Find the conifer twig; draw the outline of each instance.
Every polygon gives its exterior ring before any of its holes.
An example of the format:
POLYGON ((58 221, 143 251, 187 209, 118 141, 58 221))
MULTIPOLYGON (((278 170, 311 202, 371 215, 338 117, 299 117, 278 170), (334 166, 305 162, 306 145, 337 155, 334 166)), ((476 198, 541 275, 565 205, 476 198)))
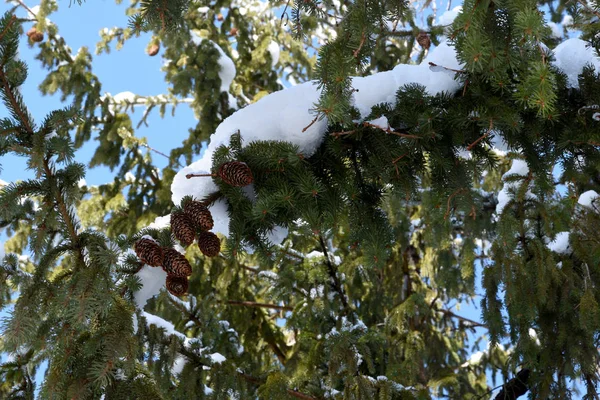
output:
POLYGON ((350 312, 348 301, 345 294, 342 286, 337 275, 337 271, 331 262, 328 253, 324 240, 321 234, 319 234, 319 241, 322 248, 323 253, 326 259, 326 264, 328 268, 328 272, 332 281, 333 288, 337 291, 340 296, 341 301, 345 311, 349 316, 349 310, 350 312))
POLYGON ((487 137, 491 132, 493 128, 493 119, 490 119, 490 122, 489 127, 485 134, 481 136, 472 143, 471 144, 467 146, 467 150, 470 151, 471 151, 473 147, 477 145, 480 141, 487 137))
POLYGON ((190 173, 186 175, 187 180, 188 179, 190 179, 194 177, 214 177, 218 175, 214 174, 204 174, 190 173))
POLYGON ((311 121, 309 125, 308 125, 302 129, 302 132, 306 132, 306 130, 307 130, 315 123, 316 123, 319 117, 318 113, 316 117, 315 115, 315 118, 311 121))
POLYGON ((243 301, 227 300, 225 303, 229 305, 236 306, 242 306, 260 308, 266 308, 279 310, 286 311, 293 311, 294 308, 290 306, 282 306, 274 304, 261 303, 257 302, 249 301, 243 301))

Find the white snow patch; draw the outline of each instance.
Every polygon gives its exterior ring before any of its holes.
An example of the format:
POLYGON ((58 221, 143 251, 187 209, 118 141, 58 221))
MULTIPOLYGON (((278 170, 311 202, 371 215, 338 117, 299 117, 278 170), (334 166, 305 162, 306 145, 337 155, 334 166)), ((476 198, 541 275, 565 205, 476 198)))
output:
POLYGON ((600 196, 597 192, 593 190, 589 190, 581 194, 578 200, 578 204, 588 208, 593 208, 593 202, 600 196))
POLYGON ((171 322, 167 321, 162 318, 152 314, 142 311, 142 315, 146 318, 147 326, 155 325, 156 327, 165 329, 166 333, 169 335, 174 335, 179 337, 186 341, 187 341, 187 337, 180 332, 176 331, 174 326, 171 322))
POLYGON ((171 369, 171 374, 174 375, 179 375, 182 371, 184 367, 187 362, 187 359, 183 356, 178 354, 175 359, 175 360, 171 369))
POLYGON ((503 179, 507 177, 507 176, 514 175, 527 176, 529 172, 529 169, 526 162, 524 160, 516 159, 512 161, 512 163, 511 168, 503 175, 503 179))
POLYGON ((160 290, 164 287, 167 275, 165 271, 160 267, 151 267, 145 264, 135 275, 141 280, 142 286, 134 295, 135 302, 140 309, 143 309, 147 301, 154 296, 159 294, 160 290))
POLYGON ((450 25, 452 24, 454 20, 462 10, 462 6, 456 6, 451 10, 445 11, 438 19, 438 25, 450 25))
MULTIPOLYGON (((217 186, 210 177, 186 179, 186 173, 207 173, 211 170, 213 153, 221 145, 228 145, 231 135, 239 131, 245 144, 258 140, 283 140, 299 146, 299 152, 307 156, 311 156, 322 142, 327 126, 326 118, 316 121, 309 127, 315 116, 310 112, 320 95, 314 82, 308 82, 264 96, 259 101, 239 110, 223 121, 211 137, 210 142, 201 159, 180 170, 174 179, 171 187, 173 203, 178 204, 186 194, 200 199, 217 190, 217 186)), ((453 92, 459 89, 459 83, 454 80, 454 74, 432 72, 429 68, 429 61, 450 68, 459 69, 460 65, 456 58, 455 50, 443 41, 428 56, 420 65, 399 64, 394 70, 374 74, 370 76, 354 78, 352 82, 354 88, 358 90, 352 98, 363 119, 370 114, 372 106, 385 102, 394 104, 397 89, 404 84, 417 83, 424 85, 429 94, 435 94, 445 91, 453 92)), ((222 199, 211 207, 215 223, 214 232, 228 236, 229 232, 228 226, 227 203, 222 199)), ((200 43, 201 38, 192 32, 192 38, 195 43, 200 43)), ((235 76, 235 68, 231 61, 230 79, 235 76)))
POLYGON ((117 103, 128 102, 134 103, 136 95, 133 93, 129 91, 125 91, 117 94, 113 96, 113 100, 117 103))
POLYGON ((551 29, 553 38, 558 38, 558 39, 562 38, 563 34, 561 27, 557 24, 553 22, 548 22, 548 25, 551 29))
POLYGON ((569 252, 569 232, 561 232, 556 235, 556 239, 549 243, 547 246, 550 250, 560 254, 565 254, 569 252))
POLYGON ((556 58, 554 65, 565 73, 568 78, 568 87, 578 88, 578 76, 586 65, 590 64, 598 71, 600 71, 600 61, 594 49, 588 46, 587 42, 580 39, 573 38, 564 41, 557 46, 554 50, 554 54, 556 58))
POLYGON ((370 121, 368 121, 368 123, 384 130, 386 130, 390 128, 389 122, 387 118, 383 115, 382 116, 374 120, 370 121))
POLYGON ((148 226, 148 228, 153 229, 162 229, 170 226, 170 213, 169 215, 156 217, 155 221, 148 226))
POLYGON ((273 68, 277 63, 278 63, 280 55, 280 48, 279 44, 273 41, 271 41, 268 46, 267 49, 271 56, 272 61, 271 63, 273 68))
POLYGON ((224 362, 226 359, 222 354, 218 353, 214 353, 210 355, 210 356, 212 363, 216 364, 220 364, 224 362))
MULTIPOLYGON (((213 46, 219 51, 220 55, 218 62, 220 66, 219 76, 221 80, 221 88, 220 88, 222 92, 228 92, 231 84, 236 76, 236 68, 234 62, 227 55, 220 46, 215 43, 210 41, 213 46)), ((202 38, 195 31, 190 31, 192 40, 195 44, 199 46, 203 40, 208 40, 202 38)))

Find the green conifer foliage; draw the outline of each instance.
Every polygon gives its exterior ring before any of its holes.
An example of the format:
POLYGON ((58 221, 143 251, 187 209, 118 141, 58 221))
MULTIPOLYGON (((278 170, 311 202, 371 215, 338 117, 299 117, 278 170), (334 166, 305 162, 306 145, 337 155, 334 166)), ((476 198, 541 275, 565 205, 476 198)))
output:
MULTIPOLYGON (((47 399, 427 399, 432 398, 477 399, 490 394, 486 373, 491 371, 505 384, 498 397, 529 393, 534 398, 569 398, 574 392, 573 379, 581 379, 588 398, 595 398, 598 375, 600 220, 600 173, 599 72, 585 67, 576 84, 552 62, 556 44, 536 3, 529 0, 467 0, 451 27, 435 26, 429 18, 427 35, 435 46, 444 33, 456 49, 461 69, 431 66, 453 76, 461 90, 431 95, 426 86, 410 83, 398 88, 393 102, 376 104, 365 118, 356 107, 352 77, 392 69, 397 63, 421 62, 429 46, 414 44, 421 33, 408 2, 361 0, 341 4, 334 1, 244 2, 134 1, 128 9, 130 26, 103 31, 94 56, 85 47, 74 55, 47 17, 59 8, 55 2, 44 0, 30 22, 20 20, 9 10, 0 20, 0 96, 9 116, 0 121, 0 153, 23 156, 36 177, 0 187, 0 225, 10 236, 0 263, 0 307, 15 303, 1 327, 0 351, 12 356, 0 366, 0 398, 33 399, 36 388, 47 399), (197 157, 207 139, 227 116, 282 88, 279 79, 287 75, 300 82, 316 79, 321 92, 313 110, 314 122, 328 118, 322 142, 313 154, 304 154, 297 145, 281 140, 243 141, 244 125, 212 154, 212 170, 188 178, 213 180, 216 189, 202 198, 184 197, 180 204, 172 204, 170 184, 177 171, 197 157), (94 74, 93 60, 142 32, 152 32, 151 42, 166 60, 163 70, 170 89, 167 96, 103 95, 100 78, 94 74), (18 58, 18 40, 32 22, 45 39, 29 41, 47 74, 40 91, 72 98, 74 103, 36 123, 19 89, 27 79, 27 65, 18 58), (160 114, 188 103, 200 119, 181 146, 164 155, 135 132, 157 108, 160 114), (88 167, 104 165, 114 170, 115 180, 97 187, 79 185, 87 167, 74 160, 75 150, 91 139, 93 131, 98 133, 98 148, 88 167), (229 236, 213 236, 188 215, 217 205, 226 208, 229 236), (482 322, 466 319, 453 306, 475 299, 478 279, 483 285, 482 322), (142 240, 161 247, 155 266, 147 266, 133 251, 142 240), (188 279, 187 293, 176 297, 163 288, 169 271, 188 279), (178 223, 168 224, 170 212, 190 219, 184 236, 178 223), (167 156, 168 166, 158 171, 151 157, 167 156), (493 150, 496 139, 507 143, 508 156, 493 150), (49 363, 42 382, 33 379, 43 362, 49 363), (146 107, 140 121, 132 120, 133 108, 146 107), (182 250, 176 237, 188 244, 195 232, 197 243, 182 250), (551 172, 556 164, 564 169, 557 179, 551 172), (371 122, 384 115, 388 128, 371 122), (287 233, 284 241, 273 239, 281 230, 287 233), (275 38, 280 52, 268 50, 275 38), (484 351, 484 334, 492 342, 484 351)), ((598 47, 597 3, 551 4, 552 19, 569 12, 593 47, 598 47)), ((216 233, 221 222, 216 214, 202 217, 216 233)))

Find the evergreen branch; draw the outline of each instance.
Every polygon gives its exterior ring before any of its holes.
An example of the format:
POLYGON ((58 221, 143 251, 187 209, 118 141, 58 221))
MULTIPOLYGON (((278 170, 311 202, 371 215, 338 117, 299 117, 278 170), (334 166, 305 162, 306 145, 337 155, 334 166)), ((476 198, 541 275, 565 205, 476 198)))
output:
POLYGON ((316 123, 319 117, 318 113, 313 120, 305 127, 302 130, 303 134, 307 130, 315 123, 316 123))
POLYGON ((333 265, 330 260, 326 246, 323 238, 321 234, 319 234, 319 240, 324 256, 325 256, 328 273, 332 281, 332 285, 334 289, 340 296, 345 313, 350 317, 350 309, 348 301, 344 292, 342 284, 341 284, 337 275, 337 269, 333 265))
POLYGON ((485 134, 481 136, 472 143, 471 144, 467 146, 467 150, 470 151, 471 151, 473 147, 477 145, 480 141, 486 138, 491 132, 493 128, 493 119, 490 119, 489 127, 485 134))
POLYGON ((29 119, 27 113, 21 108, 18 94, 14 93, 10 85, 4 70, 4 64, 0 68, 0 80, 3 89, 9 102, 11 107, 18 116, 28 133, 32 134, 34 133, 29 119))
POLYGON ((37 15, 21 0, 16 0, 19 5, 26 9, 35 19, 37 22, 37 15))
POLYGON ((364 122, 363 124, 364 126, 376 128, 382 130, 387 133, 391 134, 405 138, 416 139, 421 139, 421 137, 416 135, 408 134, 396 131, 393 130, 389 128, 385 128, 375 124, 373 124, 369 122, 364 122))
MULTIPOLYGON (((318 400, 318 398, 290 389, 286 389, 286 392, 293 397, 304 400, 318 400)), ((238 375, 248 382, 252 383, 256 385, 261 385, 265 383, 261 380, 250 375, 246 374, 242 372, 239 372, 238 375)))
POLYGON ((502 389, 494 399, 495 400, 515 400, 519 397, 527 393, 528 389, 527 385, 531 371, 526 368, 519 371, 516 376, 503 385, 502 389))
POLYGON ((596 16, 600 18, 600 12, 597 11, 591 8, 587 5, 585 1, 581 0, 576 0, 577 2, 578 3, 584 7, 587 11, 592 13, 596 16))
POLYGON ((459 320, 460 321, 470 324, 470 327, 475 327, 488 328, 487 325, 478 322, 458 315, 451 311, 446 309, 437 309, 439 310, 436 310, 441 312, 445 315, 459 320))
POLYGON ((3 39, 3 38, 10 29, 12 25, 16 20, 16 15, 13 14, 10 19, 7 25, 1 33, 0 31, 0 40, 3 39))
POLYGON ((229 300, 224 303, 234 306, 242 306, 260 308, 266 308, 279 310, 286 311, 292 311, 295 309, 290 306, 283 306, 272 304, 261 303, 249 301, 239 301, 229 300))

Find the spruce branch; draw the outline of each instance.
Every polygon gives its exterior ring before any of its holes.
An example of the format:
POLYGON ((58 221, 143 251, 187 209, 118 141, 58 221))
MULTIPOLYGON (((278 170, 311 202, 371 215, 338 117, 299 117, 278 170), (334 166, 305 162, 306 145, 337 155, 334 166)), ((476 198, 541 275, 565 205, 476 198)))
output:
POLYGON ((519 397, 525 394, 529 391, 528 386, 527 386, 531 371, 525 367, 517 373, 515 377, 510 380, 502 386, 502 389, 494 399, 495 400, 515 400, 519 397))
POLYGON ((337 268, 332 264, 322 235, 319 233, 319 240, 324 256, 325 256, 328 273, 330 277, 332 285, 334 289, 339 295, 346 315, 351 316, 349 304, 347 299, 342 285, 337 275, 337 268))
POLYGON ((227 300, 225 303, 232 306, 239 306, 259 308, 265 308, 286 311, 292 311, 295 309, 290 306, 284 306, 273 304, 262 303, 250 301, 244 301, 227 300))

